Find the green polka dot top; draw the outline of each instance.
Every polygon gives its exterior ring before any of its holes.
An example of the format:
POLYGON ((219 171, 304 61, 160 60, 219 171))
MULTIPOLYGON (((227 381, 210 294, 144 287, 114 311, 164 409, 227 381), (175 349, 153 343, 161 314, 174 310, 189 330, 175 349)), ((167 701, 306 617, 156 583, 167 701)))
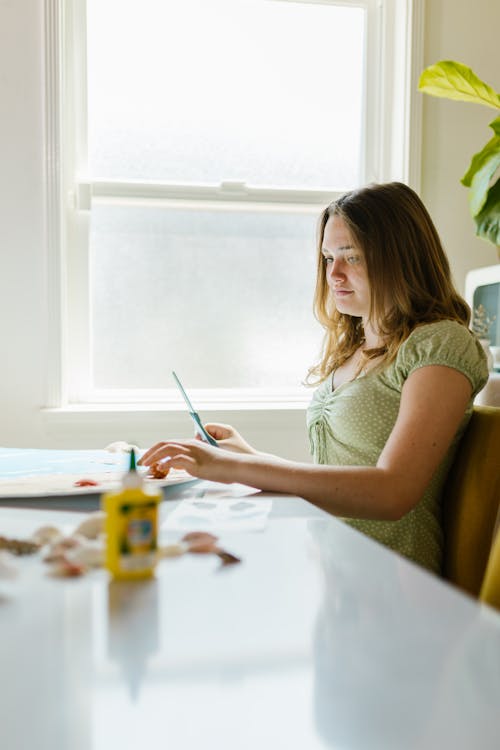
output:
POLYGON ((461 424, 446 456, 436 472, 419 503, 404 517, 396 521, 378 521, 351 519, 342 519, 367 535, 434 572, 440 572, 443 542, 440 518, 440 492, 459 440, 470 418, 474 398, 487 381, 488 373, 484 351, 475 336, 464 326, 454 321, 445 320, 417 327, 403 343, 395 360, 383 370, 374 370, 332 390, 332 378, 328 377, 317 389, 307 412, 307 421, 311 450, 315 463, 332 465, 375 466, 397 418, 403 384, 415 369, 429 365, 444 365, 462 372, 472 383, 472 396, 461 424))

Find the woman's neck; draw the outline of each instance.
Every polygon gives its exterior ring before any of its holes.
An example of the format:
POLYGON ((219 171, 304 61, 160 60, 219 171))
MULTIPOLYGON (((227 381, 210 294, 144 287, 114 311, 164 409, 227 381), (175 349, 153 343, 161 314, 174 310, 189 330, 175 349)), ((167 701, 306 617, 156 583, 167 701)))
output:
POLYGON ((362 348, 371 349, 376 349, 382 347, 384 344, 383 339, 369 321, 363 321, 363 326, 365 342, 362 348))

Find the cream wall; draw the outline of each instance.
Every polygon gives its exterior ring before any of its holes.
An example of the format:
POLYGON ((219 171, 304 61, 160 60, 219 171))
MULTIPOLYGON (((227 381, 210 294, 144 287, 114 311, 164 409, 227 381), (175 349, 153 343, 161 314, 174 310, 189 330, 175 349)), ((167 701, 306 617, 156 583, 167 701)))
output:
MULTIPOLYGON (((98 442, 94 430, 83 427, 78 436, 68 440, 64 431, 48 431, 40 416, 40 407, 45 404, 48 318, 45 290, 46 258, 43 197, 44 161, 43 151, 42 0, 0 0, 0 251, 1 255, 0 292, 2 315, 2 344, 0 370, 0 445, 21 446, 63 445, 70 447, 104 444, 109 438, 123 439, 126 435, 113 433, 113 423, 103 419, 98 442)), ((494 250, 475 237, 467 206, 467 191, 458 183, 471 155, 487 140, 487 124, 494 114, 483 108, 424 97, 422 195, 434 218, 448 250, 457 284, 462 288, 466 271, 471 268, 496 262, 494 250)), ((500 75, 498 61, 498 30, 500 26, 500 2, 496 0, 427 0, 425 27, 425 65, 444 58, 458 59, 469 64, 496 89, 500 89, 500 75)), ((306 457, 303 412, 290 413, 282 428, 267 424, 256 413, 250 416, 250 438, 266 450, 275 450, 295 458, 306 457)), ((217 415, 205 414, 210 419, 217 415)))
MULTIPOLYGON (((469 214, 467 189, 461 185, 460 179, 467 169, 472 155, 483 147, 492 134, 487 124, 495 117, 495 110, 483 106, 435 98, 424 95, 423 100, 423 135, 421 196, 429 209, 440 233, 449 256, 456 284, 463 293, 465 274, 473 268, 495 264, 498 260, 494 246, 474 236, 474 222, 469 214)), ((452 59, 466 64, 497 91, 500 91, 500 57, 499 52, 500 0, 426 0, 424 67, 443 59, 452 59)))
POLYGON ((39 408, 45 401, 45 357, 47 333, 47 314, 45 293, 46 254, 44 240, 43 177, 42 54, 42 14, 43 4, 41 0, 0 0, 0 300, 2 316, 0 379, 0 445, 38 445, 43 443, 44 437, 40 422, 39 408))

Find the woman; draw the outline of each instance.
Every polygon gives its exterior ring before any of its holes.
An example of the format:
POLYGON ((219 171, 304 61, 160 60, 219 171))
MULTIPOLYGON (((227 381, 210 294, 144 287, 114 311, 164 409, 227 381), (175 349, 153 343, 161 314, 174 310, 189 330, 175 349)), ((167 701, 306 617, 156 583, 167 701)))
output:
POLYGON ((430 570, 439 572, 441 564, 440 492, 459 439, 471 415, 473 400, 488 378, 484 352, 469 328, 470 309, 452 286, 448 261, 430 216, 416 193, 401 182, 370 186, 348 193, 327 207, 320 218, 318 237, 318 263, 314 310, 326 333, 321 361, 308 374, 319 384, 308 411, 307 419, 314 464, 292 462, 255 451, 230 425, 210 424, 205 427, 220 445, 215 449, 196 440, 159 443, 146 452, 141 461, 147 466, 163 461, 200 478, 224 482, 238 482, 266 490, 299 495, 430 570))

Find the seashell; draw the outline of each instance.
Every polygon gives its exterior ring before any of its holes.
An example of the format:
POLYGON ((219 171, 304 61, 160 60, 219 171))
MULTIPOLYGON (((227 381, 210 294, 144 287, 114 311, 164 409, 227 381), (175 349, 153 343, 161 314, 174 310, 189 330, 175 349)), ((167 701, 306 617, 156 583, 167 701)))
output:
POLYGON ((209 554, 215 552, 217 537, 210 533, 206 532, 188 532, 182 537, 182 541, 188 545, 188 551, 197 554, 209 554))
POLYGON ((71 549, 75 547, 80 546, 87 543, 87 538, 76 531, 69 536, 64 537, 56 541, 56 544, 66 549, 71 549))
POLYGON ((64 558, 69 549, 70 551, 87 543, 87 539, 81 535, 75 534, 73 536, 67 537, 63 537, 56 539, 54 543, 50 545, 46 555, 44 558, 44 562, 51 563, 57 562, 64 558))
POLYGON ((190 553, 197 554, 211 554, 216 552, 217 548, 214 542, 209 541, 205 542, 197 541, 190 544, 188 550, 190 553))
POLYGON ((190 543, 202 542, 200 543, 216 542, 218 538, 214 535, 208 532, 202 531, 194 531, 186 533, 182 538, 182 541, 190 543))
POLYGON ((106 446, 104 450, 114 453, 130 453, 133 448, 137 453, 140 449, 136 445, 130 444, 125 441, 115 441, 106 446))
POLYGON ((159 479, 163 479, 167 476, 170 471, 170 465, 168 465, 168 460, 160 461, 154 463, 150 466, 147 474, 147 478, 159 479))
POLYGON ((0 549, 5 550, 15 555, 21 556, 34 554, 39 551, 40 545, 32 541, 21 539, 10 538, 2 536, 0 536, 0 549))
POLYGON ((72 564, 88 567, 101 567, 104 563, 104 545, 101 543, 97 543, 87 542, 86 544, 77 547, 67 552, 66 557, 72 564))
POLYGON ((88 539, 95 539, 102 533, 104 529, 105 513, 101 511, 97 511, 97 512, 89 514, 75 529, 74 533, 82 536, 88 539))
POLYGON ((63 536, 61 531, 57 528, 52 526, 44 526, 39 528, 33 533, 31 538, 33 541, 41 546, 52 543, 57 539, 63 536))
POLYGON ((173 544, 165 545, 158 548, 157 553, 157 558, 160 559, 170 557, 176 557, 181 555, 188 551, 188 545, 181 543, 175 543, 173 544))
POLYGON ((77 577, 86 573, 87 569, 82 565, 77 564, 66 558, 62 557, 57 563, 51 566, 50 575, 57 577, 77 577))
POLYGON ((225 550, 218 548, 217 547, 214 551, 221 561, 223 567, 228 565, 240 563, 241 559, 230 553, 225 550))
POLYGON ((61 548, 57 549, 51 550, 47 553, 45 557, 43 557, 43 562, 50 564, 57 563, 61 561, 65 558, 65 553, 66 551, 61 548))

